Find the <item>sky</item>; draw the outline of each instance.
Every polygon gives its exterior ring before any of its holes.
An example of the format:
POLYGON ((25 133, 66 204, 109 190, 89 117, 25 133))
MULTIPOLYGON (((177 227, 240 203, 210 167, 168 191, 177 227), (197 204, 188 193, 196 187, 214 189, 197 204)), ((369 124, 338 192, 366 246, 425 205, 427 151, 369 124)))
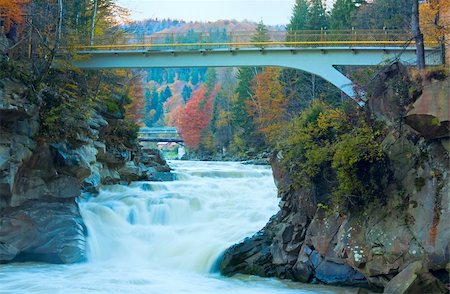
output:
POLYGON ((235 19, 241 21, 245 19, 251 21, 258 22, 262 20, 266 25, 284 25, 288 23, 294 6, 295 0, 194 0, 118 0, 118 3, 122 6, 130 9, 132 19, 137 20, 152 18, 160 18, 182 19, 188 21, 213 21, 223 19, 235 19))

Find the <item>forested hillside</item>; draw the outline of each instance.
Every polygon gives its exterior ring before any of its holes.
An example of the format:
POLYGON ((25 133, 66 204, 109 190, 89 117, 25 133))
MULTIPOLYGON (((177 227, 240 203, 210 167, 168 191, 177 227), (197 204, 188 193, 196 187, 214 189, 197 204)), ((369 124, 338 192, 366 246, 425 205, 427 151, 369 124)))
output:
MULTIPOLYGON (((191 152, 205 158, 240 158, 249 157, 274 147, 278 137, 285 136, 282 131, 298 113, 307 107, 314 100, 319 99, 333 106, 342 105, 348 98, 335 87, 321 78, 311 74, 292 69, 246 68, 213 69, 197 68, 167 69, 149 69, 141 71, 144 102, 142 125, 151 126, 177 126, 181 131, 191 152)), ((252 41, 269 41, 271 31, 323 30, 341 30, 350 32, 360 30, 381 30, 382 33, 391 34, 399 30, 409 30, 411 16, 411 9, 400 1, 379 0, 368 3, 364 1, 338 0, 330 11, 326 11, 319 0, 308 1, 298 0, 293 10, 290 23, 286 26, 268 27, 262 23, 240 22, 230 20, 203 23, 199 22, 185 22, 177 20, 150 20, 129 24, 124 28, 138 36, 143 33, 155 36, 165 36, 163 42, 168 43, 175 37, 187 43, 202 41, 202 33, 215 41, 228 42, 233 32, 246 31, 250 32, 252 41)), ((435 15, 438 8, 431 5, 421 5, 422 17, 421 22, 427 33, 425 37, 437 39, 442 30, 437 32, 431 21, 431 15, 435 15)), ((365 71, 341 69, 358 81, 356 85, 358 92, 364 92, 363 86, 369 73, 365 71)), ((287 41, 293 41, 289 35, 287 41)))

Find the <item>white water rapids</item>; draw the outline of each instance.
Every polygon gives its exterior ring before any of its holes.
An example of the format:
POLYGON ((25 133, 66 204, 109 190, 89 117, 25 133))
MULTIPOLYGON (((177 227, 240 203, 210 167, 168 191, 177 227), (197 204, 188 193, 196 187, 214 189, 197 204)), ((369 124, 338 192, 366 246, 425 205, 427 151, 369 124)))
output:
POLYGON ((243 165, 236 163, 213 162, 171 162, 178 179, 172 182, 136 182, 128 186, 111 186, 103 189, 98 196, 78 201, 88 232, 88 262, 74 265, 57 265, 37 263, 20 263, 0 265, 0 293, 162 293, 338 293, 355 293, 348 289, 310 285, 242 275, 227 278, 211 272, 214 263, 225 249, 258 231, 278 209, 276 191, 270 167, 243 165))

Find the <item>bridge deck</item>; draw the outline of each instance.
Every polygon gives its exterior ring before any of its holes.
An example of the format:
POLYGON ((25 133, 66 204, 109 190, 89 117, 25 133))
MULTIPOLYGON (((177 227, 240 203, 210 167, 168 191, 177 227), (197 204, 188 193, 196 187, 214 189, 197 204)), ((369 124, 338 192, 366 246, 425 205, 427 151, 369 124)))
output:
MULTIPOLYGON (((120 68, 159 68, 182 67, 228 67, 273 66, 296 68, 322 77, 336 86, 353 99, 357 96, 353 89, 352 82, 334 67, 341 65, 354 65, 361 66, 374 65, 395 60, 399 60, 405 63, 414 64, 416 51, 410 35, 405 32, 380 30, 370 31, 328 31, 305 31, 269 32, 269 41, 260 42, 252 40, 253 32, 218 34, 189 32, 185 34, 156 34, 149 36, 128 35, 122 38, 111 40, 101 40, 93 46, 75 46, 78 54, 72 62, 75 66, 85 69, 120 68)), ((426 50, 427 54, 427 65, 442 64, 442 57, 436 43, 428 42, 426 50)))

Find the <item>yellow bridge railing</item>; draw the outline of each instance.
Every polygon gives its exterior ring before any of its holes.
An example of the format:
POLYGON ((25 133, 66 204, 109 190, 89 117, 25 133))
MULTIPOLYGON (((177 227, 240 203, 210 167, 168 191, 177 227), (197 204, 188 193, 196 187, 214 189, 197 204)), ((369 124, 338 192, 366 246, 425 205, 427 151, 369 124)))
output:
MULTIPOLYGON (((415 44, 412 40, 411 36, 407 31, 393 30, 328 30, 280 31, 272 31, 263 39, 258 39, 254 32, 228 32, 224 30, 217 30, 209 32, 199 32, 189 31, 185 33, 157 33, 149 35, 139 34, 119 34, 115 36, 108 36, 95 39, 94 45, 86 45, 74 46, 78 50, 137 50, 141 49, 154 50, 183 50, 229 48, 233 49, 259 47, 322 47, 345 46, 372 47, 407 46, 411 46, 415 44)), ((428 42, 425 45, 433 47, 438 43, 428 42)))

